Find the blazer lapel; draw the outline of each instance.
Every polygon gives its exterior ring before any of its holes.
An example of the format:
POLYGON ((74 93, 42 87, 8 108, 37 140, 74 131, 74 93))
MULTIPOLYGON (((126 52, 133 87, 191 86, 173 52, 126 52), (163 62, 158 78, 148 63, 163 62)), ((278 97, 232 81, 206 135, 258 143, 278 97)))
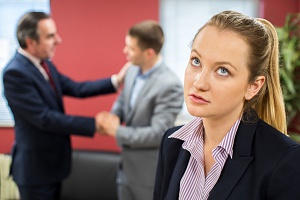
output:
MULTIPOLYGON (((161 71, 164 70, 164 66, 162 65, 160 65, 150 76, 146 81, 145 84, 141 90, 140 93, 137 98, 134 107, 130 109, 128 119, 127 117, 128 123, 131 120, 135 111, 139 105, 140 104, 136 102, 141 102, 146 95, 153 86, 158 80, 157 81, 159 74, 160 76, 161 71)), ((132 82, 131 89, 132 91, 133 84, 132 82)), ((129 97, 130 99, 130 96, 129 97)))
MULTIPOLYGON (((48 82, 38 70, 34 65, 33 67, 31 67, 36 75, 34 76, 38 77, 40 83, 42 88, 45 92, 45 94, 49 97, 45 100, 48 101, 53 100, 57 102, 56 104, 58 103, 62 110, 64 110, 61 96, 61 91, 60 94, 56 94, 52 87, 51 86, 48 82)), ((56 77, 52 75, 53 73, 50 74, 54 77, 55 77, 54 80, 55 86, 56 88, 58 84, 59 86, 59 82, 58 82, 56 77)), ((59 91, 61 90, 59 89, 56 90, 59 91)), ((54 102, 50 103, 53 104, 53 103, 54 102)))
MULTIPOLYGON (((135 80, 136 77, 139 71, 139 69, 140 68, 136 67, 128 71, 128 82, 126 82, 124 90, 127 91, 131 91, 124 94, 126 94, 125 98, 125 102, 129 102, 126 104, 125 103, 126 108, 125 108, 128 112, 126 119, 126 123, 128 124, 133 115, 133 108, 130 108, 130 98, 132 91, 135 80)), ((127 113, 126 111, 125 113, 127 113)))
MULTIPOLYGON (((154 83, 158 81, 158 79, 157 81, 159 74, 160 76, 162 69, 163 71, 163 66, 159 66, 150 76, 148 80, 146 82, 140 93, 140 94, 137 99, 137 102, 142 100, 143 98, 152 87, 154 83)), ((138 105, 140 104, 135 104, 138 105)))
POLYGON ((62 93, 61 86, 59 81, 58 74, 56 73, 54 73, 54 71, 52 67, 52 65, 48 64, 49 65, 49 69, 53 80, 55 85, 56 90, 55 92, 49 83, 48 84, 47 82, 48 86, 52 92, 53 96, 57 98, 56 99, 61 107, 62 109, 63 110, 64 110, 62 98, 63 94, 62 93))
MULTIPOLYGON (((58 102, 62 110, 63 110, 63 105, 61 97, 57 97, 51 86, 43 76, 41 73, 34 65, 30 60, 17 52, 16 54, 17 58, 22 60, 22 62, 25 62, 27 67, 27 70, 30 71, 33 76, 36 77, 35 79, 37 82, 42 91, 46 91, 43 93, 46 95, 45 100, 49 102, 51 104, 58 104, 53 102, 54 101, 58 102)), ((58 84, 57 77, 56 77, 54 82, 57 84, 58 84)), ((52 72, 51 75, 53 74, 52 72)), ((50 69, 51 71, 51 68, 50 69)))
POLYGON ((252 162, 253 158, 251 155, 251 148, 253 139, 257 124, 257 122, 250 124, 246 124, 241 121, 241 123, 236 135, 233 153, 233 158, 228 158, 223 169, 220 177, 218 181, 210 193, 208 200, 212 200, 216 199, 220 200, 227 199, 227 198, 237 183, 243 175, 247 168, 250 163, 252 162))
POLYGON ((180 187, 180 183, 182 176, 183 176, 189 162, 190 157, 190 153, 187 151, 183 149, 181 149, 176 164, 170 183, 167 196, 166 195, 166 200, 171 200, 178 199, 179 191, 180 187))

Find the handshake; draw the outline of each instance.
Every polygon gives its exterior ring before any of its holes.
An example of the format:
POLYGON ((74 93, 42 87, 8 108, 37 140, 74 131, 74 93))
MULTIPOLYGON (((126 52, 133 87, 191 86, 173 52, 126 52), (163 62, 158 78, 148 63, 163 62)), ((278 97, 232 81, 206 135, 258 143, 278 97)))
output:
POLYGON ((118 116, 114 114, 105 111, 97 114, 95 118, 96 131, 101 134, 104 135, 114 136, 115 137, 117 130, 120 125, 120 120, 118 116))

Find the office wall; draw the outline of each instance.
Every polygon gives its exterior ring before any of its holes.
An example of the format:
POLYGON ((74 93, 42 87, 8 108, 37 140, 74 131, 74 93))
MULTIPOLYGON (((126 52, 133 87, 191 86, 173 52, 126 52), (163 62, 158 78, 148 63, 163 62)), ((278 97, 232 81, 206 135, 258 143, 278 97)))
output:
POLYGON ((295 13, 300 12, 300 0, 290 0, 286 1, 278 0, 260 0, 260 16, 270 21, 276 26, 283 26, 284 24, 287 13, 295 13))

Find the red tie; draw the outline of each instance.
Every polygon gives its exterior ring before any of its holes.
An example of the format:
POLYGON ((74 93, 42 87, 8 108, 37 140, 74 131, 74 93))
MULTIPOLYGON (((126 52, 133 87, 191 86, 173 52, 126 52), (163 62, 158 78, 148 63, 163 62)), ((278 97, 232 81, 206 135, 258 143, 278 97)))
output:
POLYGON ((56 92, 56 90, 54 82, 50 73, 49 67, 48 66, 46 62, 42 61, 40 62, 42 63, 40 63, 42 67, 43 67, 47 74, 49 78, 49 81, 54 91, 56 92))

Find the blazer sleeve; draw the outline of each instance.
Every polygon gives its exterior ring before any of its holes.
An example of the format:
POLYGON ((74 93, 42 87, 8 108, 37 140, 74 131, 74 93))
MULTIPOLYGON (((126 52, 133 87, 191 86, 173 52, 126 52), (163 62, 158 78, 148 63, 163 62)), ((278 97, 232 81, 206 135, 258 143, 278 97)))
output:
MULTIPOLYGON (((93 117, 84 117, 64 114, 62 110, 58 108, 55 98, 46 98, 42 94, 42 90, 46 95, 47 93, 42 82, 40 83, 36 80, 28 73, 24 71, 15 69, 9 69, 5 71, 3 78, 5 96, 7 99, 10 107, 14 115, 15 120, 19 120, 19 124, 18 128, 34 127, 41 132, 47 133, 64 134, 73 134, 89 136, 93 136, 95 131, 95 122, 93 117)), ((91 84, 85 84, 82 86, 77 85, 73 88, 70 80, 64 77, 60 79, 67 82, 62 88, 70 94, 74 94, 74 88, 83 87, 87 87, 91 84)), ((97 93, 91 91, 83 92, 83 88, 79 95, 86 96, 97 93)), ((93 87, 100 86, 100 82, 96 82, 93 87)))
MULTIPOLYGON (((151 109, 153 109, 153 112, 151 112, 150 123, 146 126, 134 126, 130 125, 126 126, 118 126, 116 138, 120 147, 125 146, 131 148, 141 148, 139 149, 148 148, 155 148, 159 147, 160 142, 163 135, 166 130, 174 125, 175 120, 177 115, 182 108, 183 100, 183 91, 180 82, 176 84, 172 83, 173 84, 167 84, 161 87, 161 91, 156 97, 155 103, 151 109)), ((144 110, 139 110, 139 117, 143 117, 143 113, 146 114, 144 110)))
POLYGON ((290 148, 278 162, 272 174, 269 185, 267 193, 267 199, 278 200, 298 200, 300 197, 300 188, 299 190, 300 182, 300 145, 297 145, 290 148))
POLYGON ((74 81, 66 76, 59 74, 60 85, 62 88, 62 92, 64 95, 83 98, 92 96, 99 95, 107 94, 116 92, 116 87, 115 89, 110 78, 99 79, 94 81, 74 82, 74 81))
POLYGON ((103 94, 101 95, 116 92, 116 88, 114 87, 112 83, 111 78, 97 79, 99 80, 89 81, 74 81, 68 77, 60 73, 56 68, 51 62, 46 62, 49 66, 54 79, 55 84, 58 86, 60 91, 61 91, 62 95, 66 95, 75 97, 80 98, 88 97, 103 94))

